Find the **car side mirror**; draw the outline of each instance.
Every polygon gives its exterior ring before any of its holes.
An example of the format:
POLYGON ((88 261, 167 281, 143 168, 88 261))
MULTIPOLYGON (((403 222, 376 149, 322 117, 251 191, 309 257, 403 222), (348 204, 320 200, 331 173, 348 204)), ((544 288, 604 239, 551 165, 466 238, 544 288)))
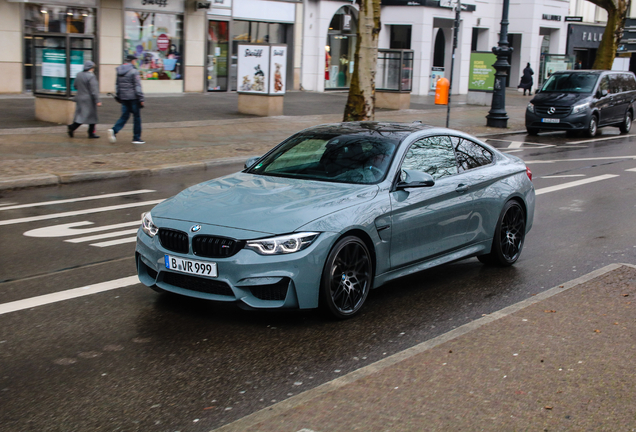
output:
POLYGON ((435 184, 434 178, 429 174, 424 172, 418 171, 413 170, 403 169, 400 174, 400 179, 397 184, 396 187, 397 190, 403 190, 409 188, 430 187, 435 184))
POLYGON ((257 157, 252 157, 247 160, 244 165, 244 168, 247 169, 251 168, 260 158, 260 156, 255 156, 257 157))

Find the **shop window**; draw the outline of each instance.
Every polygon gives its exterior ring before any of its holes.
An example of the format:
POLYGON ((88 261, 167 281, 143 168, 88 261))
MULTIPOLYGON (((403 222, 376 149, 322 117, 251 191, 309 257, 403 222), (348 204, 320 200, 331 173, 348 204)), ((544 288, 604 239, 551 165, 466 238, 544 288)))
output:
POLYGON ((357 21, 352 8, 347 7, 341 7, 334 15, 329 26, 325 50, 325 89, 345 88, 349 88, 354 67, 354 60, 356 40, 357 21))
POLYGON ((36 33, 58 33, 95 35, 95 11, 93 8, 77 7, 71 7, 55 5, 47 5, 25 4, 24 12, 25 16, 25 33, 30 35, 36 33))
POLYGON ((208 85, 207 87, 209 91, 227 91, 228 71, 228 22, 222 21, 209 21, 208 36, 208 52, 207 75, 208 85))
POLYGON ((390 25, 390 49, 411 49, 411 25, 390 25))
POLYGON ((147 80, 177 80, 182 79, 183 25, 183 17, 178 15, 148 12, 125 11, 125 36, 123 57, 129 54, 134 54, 139 58, 138 62, 141 78, 147 80))

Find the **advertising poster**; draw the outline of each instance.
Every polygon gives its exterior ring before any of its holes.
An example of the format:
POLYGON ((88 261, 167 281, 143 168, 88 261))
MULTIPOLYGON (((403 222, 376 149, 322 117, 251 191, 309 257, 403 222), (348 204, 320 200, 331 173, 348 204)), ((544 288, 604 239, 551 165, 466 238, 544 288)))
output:
POLYGON ((270 69, 269 65, 270 55, 270 45, 238 45, 238 49, 237 53, 238 61, 237 69, 238 89, 238 93, 269 94, 269 77, 270 69))
POLYGON ((546 62, 545 65, 545 75, 544 79, 548 78, 555 72, 569 69, 569 64, 565 61, 554 61, 550 62, 546 62))
POLYGON ((286 73, 287 51, 287 46, 271 46, 271 51, 270 70, 269 74, 270 78, 269 87, 269 94, 274 95, 281 95, 285 94, 286 73))
POLYGON ((496 55, 490 52, 472 52, 470 59, 469 82, 468 89, 471 91, 493 91, 494 89, 495 74, 496 70, 492 65, 497 61, 496 55))
POLYGON ((66 92, 66 50, 62 48, 57 49, 51 48, 42 50, 42 84, 43 90, 51 91, 66 92))
POLYGON ((431 81, 430 90, 436 90, 437 79, 438 80, 444 77, 444 68, 442 67, 432 67, 431 76, 431 81))
POLYGON ((74 92, 76 90, 74 86, 74 81, 78 73, 83 71, 84 63, 84 51, 80 50, 72 50, 71 53, 70 76, 71 80, 71 88, 74 92))

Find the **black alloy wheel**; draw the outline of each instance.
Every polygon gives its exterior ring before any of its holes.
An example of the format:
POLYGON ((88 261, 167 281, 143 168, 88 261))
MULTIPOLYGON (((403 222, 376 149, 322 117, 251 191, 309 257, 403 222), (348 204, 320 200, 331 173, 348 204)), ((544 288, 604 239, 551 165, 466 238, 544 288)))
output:
POLYGON ((632 113, 629 111, 626 112, 625 118, 623 122, 620 126, 620 132, 624 134, 625 134, 629 133, 632 125, 632 113))
POLYGON ((348 318, 356 315, 363 305, 371 288, 373 277, 373 268, 369 251, 364 242, 355 236, 348 236, 338 241, 328 256, 323 273, 321 284, 321 301, 328 311, 334 316, 340 319, 348 318))
POLYGON ((597 115, 592 115, 590 118, 586 132, 586 135, 591 138, 595 137, 597 133, 598 129, 598 120, 596 116, 597 115))
POLYGON ((509 266, 515 263, 519 257, 523 247, 525 237, 526 225, 525 214, 523 209, 517 201, 511 200, 506 203, 499 218, 495 232, 491 251, 488 255, 477 256, 481 263, 505 266, 509 266))

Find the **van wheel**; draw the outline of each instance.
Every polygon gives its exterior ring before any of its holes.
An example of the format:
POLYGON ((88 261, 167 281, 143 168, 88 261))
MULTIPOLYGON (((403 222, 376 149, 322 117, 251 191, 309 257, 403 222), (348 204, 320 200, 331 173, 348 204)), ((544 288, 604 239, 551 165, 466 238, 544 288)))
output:
POLYGON ((591 138, 596 136, 598 128, 598 120, 596 116, 592 115, 590 118, 587 129, 586 130, 586 135, 591 138))
POLYGON ((538 134, 539 130, 540 129, 535 128, 527 127, 527 134, 532 136, 536 136, 538 134))
POLYGON ((619 127, 621 133, 625 134, 629 133, 632 125, 632 113, 629 111, 626 112, 625 118, 623 122, 619 127))

